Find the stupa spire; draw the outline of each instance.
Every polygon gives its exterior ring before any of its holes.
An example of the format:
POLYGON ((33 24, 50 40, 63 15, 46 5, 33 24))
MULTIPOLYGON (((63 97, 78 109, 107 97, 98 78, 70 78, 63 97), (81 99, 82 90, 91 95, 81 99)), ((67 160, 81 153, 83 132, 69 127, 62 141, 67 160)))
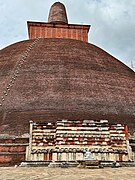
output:
POLYGON ((90 25, 71 24, 68 23, 68 19, 67 17, 66 10, 65 6, 61 3, 59 2, 55 2, 51 7, 49 13, 48 22, 32 22, 28 21, 28 29, 29 37, 30 39, 43 38, 59 38, 74 39, 83 41, 88 42, 88 34, 90 27, 90 25))
POLYGON ((65 6, 61 3, 60 2, 56 2, 51 6, 48 19, 48 23, 57 23, 68 24, 68 22, 66 10, 65 6))

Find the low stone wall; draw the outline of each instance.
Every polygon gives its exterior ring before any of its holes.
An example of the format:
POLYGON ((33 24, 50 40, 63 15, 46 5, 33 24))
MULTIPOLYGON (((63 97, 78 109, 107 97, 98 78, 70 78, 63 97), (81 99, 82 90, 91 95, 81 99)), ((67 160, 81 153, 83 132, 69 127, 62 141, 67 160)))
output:
MULTIPOLYGON (((65 162, 66 161, 54 161, 56 162, 50 161, 25 161, 21 162, 20 166, 23 167, 49 167, 47 166, 51 163, 55 163, 60 165, 65 162)), ((135 161, 129 162, 131 161, 126 162, 128 161, 118 161, 118 162, 120 165, 120 167, 135 167, 135 161)), ((99 161, 99 164, 103 166, 104 167, 112 167, 113 161, 99 161)), ((67 167, 77 167, 79 164, 79 162, 75 161, 69 161, 65 163, 69 166, 67 167)), ((62 166, 58 166, 60 167, 62 166)))
MULTIPOLYGON (((135 161, 130 161, 132 162, 128 161, 118 161, 118 163, 119 163, 121 167, 135 167, 135 161)), ((112 167, 112 165, 113 161, 100 161, 100 164, 104 166, 105 167, 112 167)))
POLYGON ((18 165, 23 161, 25 160, 26 154, 26 146, 28 146, 28 138, 15 138, 9 137, 7 138, 0 138, 0 166, 12 166, 17 164, 18 165))
MULTIPOLYGON (((62 164, 66 162, 64 161, 24 161, 18 166, 23 167, 49 167, 49 166, 51 162, 52 165, 53 163, 55 168, 56 167, 61 167, 62 164)), ((70 161, 68 162, 65 163, 69 166, 67 167, 76 167, 80 164, 76 161, 70 161)), ((54 167, 53 166, 50 166, 50 167, 54 167)))

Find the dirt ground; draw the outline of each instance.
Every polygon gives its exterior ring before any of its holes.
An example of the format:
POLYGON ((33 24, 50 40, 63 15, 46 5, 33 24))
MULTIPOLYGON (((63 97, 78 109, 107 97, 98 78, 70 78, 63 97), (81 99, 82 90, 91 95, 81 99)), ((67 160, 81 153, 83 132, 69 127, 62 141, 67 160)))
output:
POLYGON ((0 167, 0 180, 135 180, 135 167, 129 167, 131 168, 124 167, 126 168, 113 168, 95 169, 89 169, 69 168, 58 168, 36 167, 16 167, 18 168, 12 167, 0 167))

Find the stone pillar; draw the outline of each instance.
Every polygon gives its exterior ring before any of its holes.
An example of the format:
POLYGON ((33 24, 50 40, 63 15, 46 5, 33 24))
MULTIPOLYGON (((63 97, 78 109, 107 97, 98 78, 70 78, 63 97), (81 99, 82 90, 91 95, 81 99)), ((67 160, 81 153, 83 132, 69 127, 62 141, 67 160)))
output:
POLYGON ((33 125, 33 121, 30 121, 30 127, 29 138, 29 142, 28 151, 27 160, 31 160, 31 156, 32 146, 32 135, 33 125))
POLYGON ((83 153, 76 153, 76 160, 83 160, 83 153))
POLYGON ((44 159, 44 154, 42 153, 40 154, 38 154, 38 159, 39 161, 43 161, 44 159))
POLYGON ((131 147, 129 144, 129 140, 126 140, 127 147, 128 155, 128 160, 131 160, 129 161, 133 160, 132 148, 131 147))
POLYGON ((62 159, 62 153, 60 151, 58 154, 58 161, 61 161, 62 159))
POLYGON ((36 161, 37 161, 37 153, 31 155, 31 160, 36 161))
POLYGON ((66 161, 66 153, 62 153, 62 160, 65 161, 66 161))
POLYGON ((52 155, 52 159, 53 161, 57 161, 58 160, 57 157, 57 153, 53 153, 52 155))
POLYGON ((67 152, 66 155, 66 161, 69 161, 69 152, 67 152))
POLYGON ((73 155, 73 161, 76 161, 76 152, 74 152, 73 155))

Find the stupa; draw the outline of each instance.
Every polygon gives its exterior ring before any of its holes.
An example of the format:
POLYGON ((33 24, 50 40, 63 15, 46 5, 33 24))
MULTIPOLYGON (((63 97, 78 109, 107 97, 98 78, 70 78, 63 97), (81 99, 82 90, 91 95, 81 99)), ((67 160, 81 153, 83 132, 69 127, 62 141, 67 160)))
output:
POLYGON ((135 131, 135 73, 131 69, 115 58, 100 48, 92 44, 88 43, 88 33, 91 25, 69 24, 65 6, 59 2, 55 2, 51 8, 49 14, 48 23, 27 21, 28 29, 29 39, 11 45, 5 48, 0 51, 0 132, 2 135, 23 136, 29 132, 29 121, 31 120, 38 123, 47 122, 54 122, 61 119, 79 120, 88 119, 93 119, 97 120, 106 119, 111 123, 118 123, 127 124, 129 128, 129 132, 132 133, 135 131))

